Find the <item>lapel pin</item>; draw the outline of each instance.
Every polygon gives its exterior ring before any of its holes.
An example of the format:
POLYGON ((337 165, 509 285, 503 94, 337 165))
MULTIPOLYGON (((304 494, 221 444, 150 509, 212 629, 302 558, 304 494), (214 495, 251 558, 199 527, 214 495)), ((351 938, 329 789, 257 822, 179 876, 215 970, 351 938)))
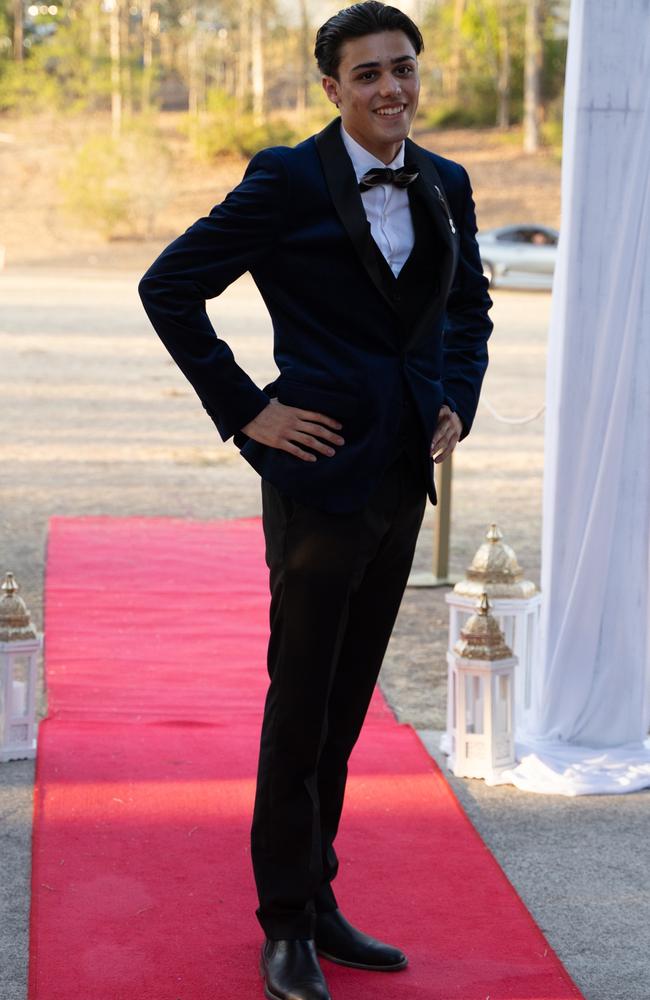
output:
POLYGON ((444 197, 438 185, 434 185, 436 191, 438 195, 440 201, 447 214, 448 220, 452 234, 456 234, 456 229, 448 206, 444 197))

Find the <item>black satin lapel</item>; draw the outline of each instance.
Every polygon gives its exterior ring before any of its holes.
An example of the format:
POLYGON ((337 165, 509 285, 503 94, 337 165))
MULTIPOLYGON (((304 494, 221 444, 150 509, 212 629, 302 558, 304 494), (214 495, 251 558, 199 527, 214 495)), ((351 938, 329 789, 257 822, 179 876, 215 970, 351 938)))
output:
POLYGON ((378 291, 394 310, 394 305, 385 286, 372 243, 370 228, 362 202, 353 166, 340 135, 340 119, 336 119, 314 137, 329 191, 337 213, 363 265, 378 291))
POLYGON ((442 241, 445 250, 440 261, 439 292, 429 303, 418 323, 415 324, 407 341, 407 348, 415 343, 427 330, 441 306, 441 301, 446 302, 458 261, 460 238, 456 221, 452 217, 440 177, 432 161, 419 146, 407 138, 405 152, 405 162, 416 166, 420 172, 419 178, 414 182, 417 192, 425 203, 434 226, 442 241))
POLYGON ((455 265, 458 253, 459 237, 457 225, 451 213, 441 179, 435 166, 429 156, 418 146, 407 138, 405 152, 405 161, 410 164, 414 164, 420 171, 420 176, 416 182, 418 191, 426 203, 434 223, 444 243, 449 249, 453 257, 453 264, 455 265))

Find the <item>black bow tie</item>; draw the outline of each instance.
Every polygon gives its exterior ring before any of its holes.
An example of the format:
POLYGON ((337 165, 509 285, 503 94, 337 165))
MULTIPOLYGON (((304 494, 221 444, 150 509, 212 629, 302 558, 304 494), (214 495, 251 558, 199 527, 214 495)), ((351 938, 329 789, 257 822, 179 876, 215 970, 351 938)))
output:
POLYGON ((420 172, 416 169, 404 167, 396 170, 388 167, 384 168, 374 168, 366 172, 359 181, 359 190, 363 192, 382 184, 393 184, 399 188, 405 188, 418 178, 420 172))

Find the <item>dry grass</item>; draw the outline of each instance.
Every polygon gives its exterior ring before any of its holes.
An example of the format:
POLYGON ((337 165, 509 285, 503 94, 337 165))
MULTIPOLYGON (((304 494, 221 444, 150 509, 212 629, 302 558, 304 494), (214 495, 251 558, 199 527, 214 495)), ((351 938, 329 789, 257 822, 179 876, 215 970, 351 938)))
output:
MULTIPOLYGON (((72 148, 92 131, 109 125, 95 116, 92 121, 36 119, 4 120, 0 145, 0 173, 3 179, 0 207, 3 222, 0 240, 6 247, 8 264, 45 262, 58 267, 99 266, 137 269, 148 264, 158 249, 221 200, 242 176, 246 161, 236 156, 211 164, 200 163, 192 156, 189 144, 179 127, 179 116, 168 112, 160 117, 161 136, 172 155, 171 197, 159 219, 156 239, 148 241, 117 240, 107 243, 98 234, 78 224, 64 209, 58 179, 72 148)), ((553 225, 559 225, 559 166, 552 152, 524 155, 517 131, 501 132, 491 129, 414 133, 418 142, 464 164, 470 173, 479 210, 479 225, 483 229, 508 222, 530 220, 553 225)))

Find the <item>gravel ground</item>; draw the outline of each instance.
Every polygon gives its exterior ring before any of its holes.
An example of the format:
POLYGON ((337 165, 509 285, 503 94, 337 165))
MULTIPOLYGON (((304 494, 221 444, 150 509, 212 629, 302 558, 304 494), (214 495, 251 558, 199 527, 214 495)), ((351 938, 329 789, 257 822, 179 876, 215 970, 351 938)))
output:
MULTIPOLYGON (((196 398, 150 329, 136 295, 137 279, 153 254, 129 271, 36 266, 10 267, 0 276, 0 346, 4 433, 0 442, 1 481, 0 571, 14 570, 35 620, 41 623, 43 573, 48 518, 54 515, 166 515, 203 519, 260 514, 259 481, 231 444, 222 444, 196 398)), ((470 815, 589 1000, 649 1000, 646 932, 649 904, 641 889, 650 860, 647 835, 648 795, 568 801, 453 779, 453 784, 470 815)), ((538 579, 544 420, 516 427, 500 423, 481 408, 471 435, 458 449, 455 461, 450 571, 461 576, 491 521, 497 520, 530 578, 538 579)), ((407 590, 380 682, 398 718, 422 730, 435 754, 436 734, 444 725, 446 616, 443 590, 407 590)), ((0 959, 3 969, 3 1000, 25 1000, 32 763, 19 762, 0 766, 0 901, 0 959)), ((545 335, 550 297, 544 293, 495 293, 495 332, 484 393, 503 414, 518 416, 535 411, 544 398, 545 335)), ((243 277, 210 307, 218 329, 233 347, 240 363, 261 385, 273 375, 270 325, 251 280, 243 277)), ((434 511, 429 507, 416 553, 415 570, 429 568, 434 511)))

